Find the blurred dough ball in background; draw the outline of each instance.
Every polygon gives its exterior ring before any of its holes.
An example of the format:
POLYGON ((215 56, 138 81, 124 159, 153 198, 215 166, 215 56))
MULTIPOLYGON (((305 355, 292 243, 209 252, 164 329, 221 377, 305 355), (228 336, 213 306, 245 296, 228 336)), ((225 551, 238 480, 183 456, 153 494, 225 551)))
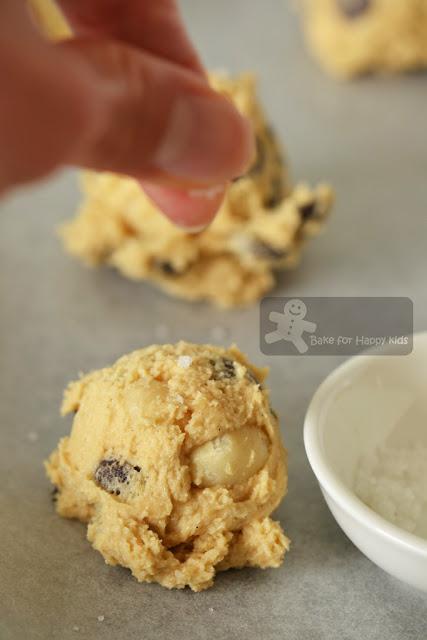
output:
POLYGON ((336 76, 346 78, 372 72, 398 72, 425 67, 427 63, 427 0, 297 0, 297 7, 301 10, 303 25, 309 47, 326 71, 336 76))

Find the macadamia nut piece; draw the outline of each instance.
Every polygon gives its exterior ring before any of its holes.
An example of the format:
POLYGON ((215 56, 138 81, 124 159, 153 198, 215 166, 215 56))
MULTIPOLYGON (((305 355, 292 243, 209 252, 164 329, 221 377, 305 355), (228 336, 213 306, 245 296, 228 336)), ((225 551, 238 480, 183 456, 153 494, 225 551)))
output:
POLYGON ((191 456, 191 466, 193 481, 197 486, 208 487, 219 485, 227 487, 245 482, 263 467, 268 457, 269 445, 267 435, 258 428, 249 426, 241 429, 229 432, 202 445, 194 450, 191 456))

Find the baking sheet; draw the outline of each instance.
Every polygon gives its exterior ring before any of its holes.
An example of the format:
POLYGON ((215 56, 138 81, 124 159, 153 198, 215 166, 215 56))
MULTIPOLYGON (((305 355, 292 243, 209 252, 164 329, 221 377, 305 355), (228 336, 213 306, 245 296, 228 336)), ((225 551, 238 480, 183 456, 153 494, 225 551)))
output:
MULTIPOLYGON (((305 410, 315 388, 340 360, 332 357, 265 357, 259 352, 258 308, 223 312, 202 304, 193 305, 171 299, 147 285, 127 282, 111 270, 89 271, 64 254, 53 228, 71 214, 78 199, 74 172, 68 172, 2 202, 0 213, 0 640, 41 640, 77 638, 167 640, 249 638, 307 640, 361 639, 421 640, 427 636, 427 598, 377 569, 346 539, 327 510, 303 452, 302 426, 305 410), (168 591, 156 585, 139 585, 125 569, 108 567, 86 541, 84 525, 56 517, 41 463, 71 424, 57 415, 63 386, 79 372, 106 365, 125 352, 153 342, 183 339, 216 342, 222 334, 226 343, 234 341, 257 363, 270 365, 273 405, 281 416, 284 437, 290 453, 290 491, 277 514, 294 545, 281 569, 232 571, 219 575, 213 588, 205 592, 168 591)), ((241 0, 185 1, 181 3, 192 33, 210 67, 257 70, 262 82, 262 94, 273 122, 286 144, 295 178, 331 180, 338 192, 337 207, 326 234, 310 246, 299 271, 282 277, 276 295, 405 295, 414 299, 416 328, 427 329, 427 195, 426 74, 364 80, 353 84, 339 84, 323 75, 305 52, 296 21, 285 1, 245 2, 241 0)))

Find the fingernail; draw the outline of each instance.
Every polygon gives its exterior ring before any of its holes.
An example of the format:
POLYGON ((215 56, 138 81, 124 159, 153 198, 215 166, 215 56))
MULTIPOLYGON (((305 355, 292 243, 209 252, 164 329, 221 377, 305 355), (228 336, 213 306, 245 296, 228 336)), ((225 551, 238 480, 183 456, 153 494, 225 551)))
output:
POLYGON ((195 181, 219 183, 237 175, 244 173, 250 163, 254 149, 253 135, 250 123, 240 115, 232 103, 221 97, 214 95, 204 96, 188 94, 179 98, 172 109, 168 125, 154 158, 154 165, 159 169, 177 177, 195 181))
POLYGON ((224 193, 224 184, 219 184, 221 185, 216 185, 208 188, 192 189, 188 191, 188 195, 192 198, 201 198, 211 200, 224 193))
POLYGON ((182 223, 175 222, 175 225, 180 229, 184 231, 189 234, 197 234, 202 232, 207 229, 210 225, 210 223, 192 226, 183 225, 182 223))
POLYGON ((168 187, 160 186, 152 183, 148 183, 144 181, 142 185, 146 194, 165 215, 178 227, 188 233, 194 234, 199 233, 208 227, 214 218, 216 213, 220 207, 224 196, 226 185, 219 186, 212 189, 209 197, 203 196, 205 189, 195 190, 199 191, 199 195, 195 197, 189 191, 168 187))

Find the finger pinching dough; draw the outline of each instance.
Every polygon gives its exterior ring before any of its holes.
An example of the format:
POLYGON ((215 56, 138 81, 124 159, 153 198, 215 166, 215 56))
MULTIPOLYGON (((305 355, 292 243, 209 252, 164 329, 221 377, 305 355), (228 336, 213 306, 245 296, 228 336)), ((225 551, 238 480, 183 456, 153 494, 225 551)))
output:
POLYGON ((403 71, 427 66, 427 0, 300 0, 303 9, 305 29, 310 46, 326 70, 337 76, 348 77, 374 71, 403 71))
POLYGON ((207 230, 197 235, 191 235, 174 225, 160 213, 134 180, 107 173, 103 174, 86 173, 83 180, 85 199, 76 218, 63 226, 61 233, 67 250, 89 265, 109 264, 131 279, 152 281, 170 294, 191 300, 204 299, 226 307, 253 303, 275 285, 275 271, 294 267, 298 262, 303 246, 309 238, 319 233, 328 217, 332 202, 332 190, 324 184, 312 189, 303 184, 292 187, 276 137, 268 125, 257 98, 254 78, 248 73, 233 79, 223 75, 212 75, 211 82, 214 88, 232 99, 241 112, 251 120, 257 140, 257 156, 248 173, 230 186, 217 217, 207 230))
POLYGON ((57 489, 57 513, 68 518, 76 518, 88 524, 87 537, 108 564, 128 567, 138 581, 157 582, 168 588, 182 588, 188 585, 196 592, 211 587, 216 572, 235 567, 251 566, 264 568, 280 566, 289 543, 279 524, 269 517, 287 491, 286 453, 281 442, 278 421, 269 403, 268 393, 263 384, 266 372, 251 365, 235 347, 227 349, 181 342, 176 345, 152 346, 124 356, 111 367, 96 371, 71 384, 65 392, 62 414, 75 413, 71 435, 62 439, 46 464, 47 473, 57 489))
MULTIPOLYGON (((223 204, 213 224, 201 234, 191 235, 175 226, 161 214, 133 179, 111 174, 86 173, 83 180, 84 201, 75 219, 64 225, 61 232, 66 249, 90 266, 105 264, 116 268, 128 278, 153 282, 171 295, 191 300, 204 299, 224 307, 252 304, 274 286, 276 271, 296 267, 302 248, 309 238, 320 232, 330 212, 333 198, 331 188, 322 184, 312 189, 303 184, 292 187, 277 139, 270 127, 256 95, 255 81, 252 75, 244 74, 234 79, 222 74, 211 74, 210 79, 213 88, 227 96, 252 123, 257 143, 257 154, 249 171, 229 187, 223 204)), ((29 0, 40 26, 50 38, 61 39, 70 35, 70 28, 52 0, 29 0)))

